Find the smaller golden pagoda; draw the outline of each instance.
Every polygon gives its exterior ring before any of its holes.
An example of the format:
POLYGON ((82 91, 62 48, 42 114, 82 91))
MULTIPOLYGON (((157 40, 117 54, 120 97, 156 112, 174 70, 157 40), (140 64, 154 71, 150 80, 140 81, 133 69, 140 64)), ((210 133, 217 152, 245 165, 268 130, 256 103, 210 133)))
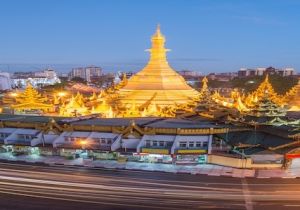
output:
POLYGON ((36 89, 34 89, 32 85, 28 82, 25 90, 21 93, 17 95, 16 94, 15 100, 16 98, 16 104, 12 105, 11 104, 11 108, 18 111, 22 111, 35 110, 39 111, 40 110, 44 112, 45 113, 54 111, 53 110, 54 106, 49 104, 45 103, 48 99, 40 94, 39 93, 36 89))
POLYGON ((282 106, 284 104, 283 97, 281 97, 276 93, 271 84, 269 81, 269 77, 268 74, 267 74, 264 81, 261 83, 257 89, 246 97, 245 102, 246 106, 251 107, 255 105, 258 101, 265 97, 266 93, 268 95, 269 99, 278 105, 282 106))
POLYGON ((60 107, 60 116, 75 117, 89 114, 88 108, 85 105, 84 99, 82 95, 78 92, 77 93, 76 97, 72 96, 69 102, 65 104, 60 107))
POLYGON ((289 110, 287 111, 300 111, 300 80, 299 80, 297 85, 292 88, 286 95, 286 97, 288 102, 289 110))
POLYGON ((208 87, 208 80, 206 76, 202 79, 201 83, 202 81, 202 88, 201 88, 199 96, 200 100, 204 98, 202 97, 207 97, 205 96, 210 95, 208 87))
POLYGON ((101 114, 102 116, 103 117, 110 118, 114 117, 114 113, 111 106, 107 104, 106 100, 103 100, 102 102, 95 107, 92 107, 91 113, 94 114, 101 114))

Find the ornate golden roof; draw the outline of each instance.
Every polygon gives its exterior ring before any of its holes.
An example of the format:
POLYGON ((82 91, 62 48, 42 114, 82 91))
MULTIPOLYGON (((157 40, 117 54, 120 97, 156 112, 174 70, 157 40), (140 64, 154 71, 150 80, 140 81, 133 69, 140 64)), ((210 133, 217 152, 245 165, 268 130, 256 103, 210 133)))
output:
POLYGON ((43 111, 53 108, 53 105, 52 105, 45 103, 47 100, 47 98, 42 96, 36 89, 34 89, 32 85, 28 81, 26 89, 20 94, 17 96, 16 97, 16 104, 11 105, 12 108, 16 110, 45 110, 43 111))
POLYGON ((167 60, 166 56, 166 52, 170 50, 165 48, 165 38, 162 34, 159 25, 156 31, 151 40, 152 42, 152 48, 147 50, 150 52, 150 59, 148 63, 141 71, 134 75, 128 80, 126 85, 119 90, 120 99, 123 104, 131 106, 133 102, 137 105, 142 105, 148 101, 151 97, 155 96, 153 100, 151 100, 157 104, 155 105, 162 106, 187 103, 198 95, 198 92, 192 88, 186 83, 185 79, 170 67, 167 60))
POLYGON ((289 107, 290 107, 289 111, 300 111, 300 80, 299 80, 297 85, 293 87, 291 92, 293 92, 289 98, 288 96, 289 102, 289 107))

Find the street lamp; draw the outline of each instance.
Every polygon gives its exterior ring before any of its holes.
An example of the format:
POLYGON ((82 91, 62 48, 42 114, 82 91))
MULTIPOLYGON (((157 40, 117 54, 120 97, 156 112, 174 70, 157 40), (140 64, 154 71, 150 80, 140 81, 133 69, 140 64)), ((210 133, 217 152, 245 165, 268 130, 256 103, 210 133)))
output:
POLYGON ((87 144, 88 144, 87 140, 80 140, 79 143, 80 144, 82 149, 84 150, 87 144))

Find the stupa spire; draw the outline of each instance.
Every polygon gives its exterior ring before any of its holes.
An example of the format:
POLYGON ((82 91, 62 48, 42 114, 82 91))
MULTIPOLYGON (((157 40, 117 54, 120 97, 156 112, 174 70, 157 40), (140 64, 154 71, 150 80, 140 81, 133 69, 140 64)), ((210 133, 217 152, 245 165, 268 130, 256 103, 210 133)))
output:
POLYGON ((164 39, 165 42, 165 37, 164 36, 161 32, 160 28, 160 24, 158 24, 156 28, 156 32, 155 33, 152 37, 153 40, 155 38, 164 39))
POLYGON ((167 62, 166 56, 166 52, 169 51, 169 50, 165 48, 165 41, 166 41, 164 36, 161 32, 160 27, 159 23, 154 34, 151 39, 152 45, 151 49, 149 49, 151 55, 150 58, 150 63, 165 62, 167 62))

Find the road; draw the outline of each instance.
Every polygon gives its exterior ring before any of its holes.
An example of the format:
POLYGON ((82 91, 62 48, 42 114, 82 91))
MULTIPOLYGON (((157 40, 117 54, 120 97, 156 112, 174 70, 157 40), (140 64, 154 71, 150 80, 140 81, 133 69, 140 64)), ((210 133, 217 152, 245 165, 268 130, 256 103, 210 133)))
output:
POLYGON ((16 163, 0 162, 0 209, 10 210, 23 209, 49 209, 86 210, 90 209, 119 210, 164 209, 181 209, 185 210, 200 209, 243 209, 250 210, 255 209, 271 210, 281 209, 300 209, 300 179, 266 179, 221 177, 153 172, 139 171, 75 168, 60 166, 48 166, 24 164, 16 163))

